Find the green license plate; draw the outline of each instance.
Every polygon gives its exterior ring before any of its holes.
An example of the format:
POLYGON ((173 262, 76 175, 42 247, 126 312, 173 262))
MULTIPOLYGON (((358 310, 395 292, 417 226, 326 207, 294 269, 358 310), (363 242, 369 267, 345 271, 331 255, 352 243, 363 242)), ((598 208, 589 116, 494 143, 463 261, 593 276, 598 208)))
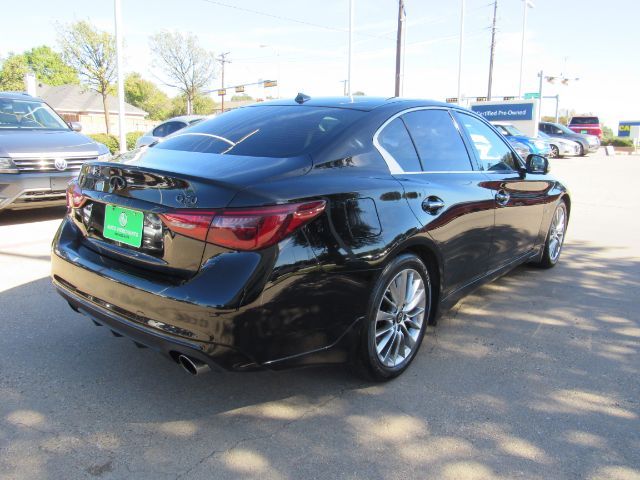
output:
POLYGON ((113 205, 106 205, 103 235, 106 238, 136 247, 141 247, 142 239, 144 216, 144 212, 118 207, 113 205))

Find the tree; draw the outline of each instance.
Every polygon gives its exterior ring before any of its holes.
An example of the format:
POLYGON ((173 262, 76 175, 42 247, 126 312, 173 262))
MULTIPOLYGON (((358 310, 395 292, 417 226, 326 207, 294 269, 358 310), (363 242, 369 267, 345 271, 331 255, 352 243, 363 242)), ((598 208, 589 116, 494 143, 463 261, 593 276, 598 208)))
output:
POLYGON ((172 104, 168 96, 163 92, 152 82, 142 78, 139 73, 134 72, 127 75, 124 86, 125 92, 125 98, 127 102, 144 110, 149 114, 149 118, 153 120, 165 120, 169 115, 172 108, 172 104))
POLYGON ((178 32, 161 31, 150 38, 150 50, 157 56, 154 60, 154 66, 162 71, 165 77, 164 83, 181 91, 186 99, 186 110, 189 114, 195 111, 194 100, 201 90, 211 82, 214 77, 215 65, 215 59, 213 53, 206 50, 200 46, 197 37, 191 34, 182 35, 178 32))
POLYGON ((59 29, 59 40, 63 53, 64 60, 76 70, 80 76, 83 83, 102 96, 106 129, 107 133, 110 133, 109 111, 107 100, 111 85, 115 76, 116 59, 115 50, 115 38, 107 32, 98 30, 87 21, 78 21, 59 29))
POLYGON ((253 100, 253 97, 245 93, 237 95, 233 95, 231 98, 231 101, 246 101, 253 100))
MULTIPOLYGON (((216 103, 209 95, 197 95, 192 102, 192 114, 207 115, 215 113, 216 103)), ((169 115, 170 117, 188 114, 187 107, 187 100, 186 95, 182 94, 175 97, 171 100, 172 105, 172 109, 169 115)))
POLYGON ((42 46, 34 48, 19 55, 11 54, 5 61, 0 72, 0 89, 5 90, 24 90, 24 75, 30 71, 36 75, 37 81, 53 86, 73 83, 75 84, 79 83, 78 76, 74 69, 63 61, 60 55, 47 46, 42 46))
POLYGON ((28 51, 24 52, 23 55, 29 68, 35 73, 37 80, 48 85, 55 86, 69 84, 79 84, 78 74, 73 67, 65 63, 60 54, 51 49, 50 47, 43 45, 44 46, 35 47, 28 51))
POLYGON ((2 63, 2 69, 0 69, 0 90, 7 91, 22 91, 25 89, 24 78, 29 69, 23 55, 11 55, 2 63))

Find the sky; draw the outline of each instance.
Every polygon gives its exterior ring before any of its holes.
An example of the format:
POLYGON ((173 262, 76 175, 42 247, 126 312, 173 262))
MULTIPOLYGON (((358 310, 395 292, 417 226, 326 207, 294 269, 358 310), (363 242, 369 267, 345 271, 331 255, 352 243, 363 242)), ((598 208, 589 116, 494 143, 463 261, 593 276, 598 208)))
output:
MULTIPOLYGON (((257 98, 270 96, 294 97, 298 91, 312 96, 343 95, 343 80, 347 78, 347 57, 349 0, 154 0, 122 0, 125 47, 125 71, 138 71, 144 77, 161 84, 162 76, 153 63, 148 41, 149 35, 164 29, 196 34, 204 48, 217 54, 228 52, 231 63, 226 65, 224 83, 228 86, 275 78, 280 85, 271 89, 249 87, 246 92, 257 98)), ((545 76, 562 76, 573 79, 567 86, 543 82, 543 96, 558 96, 561 114, 567 109, 599 115, 603 122, 615 129, 619 120, 640 120, 640 63, 637 59, 640 45, 640 0, 534 0, 535 6, 528 10, 525 44, 523 92, 538 92, 538 72, 543 71, 545 76)), ((405 0, 407 18, 402 96, 443 100, 457 95, 460 0, 405 0)), ((352 89, 376 96, 392 96, 394 91, 397 0, 355 0, 352 89)), ((22 0, 14 21, 4 22, 0 38, 0 57, 44 44, 57 48, 56 27, 77 20, 88 20, 103 30, 114 31, 113 2, 109 0, 22 0)), ((466 0, 462 71, 462 94, 469 97, 487 96, 493 0, 466 0)), ((497 34, 492 93, 494 97, 518 95, 523 7, 523 0, 498 0, 497 34)), ((543 116, 555 114, 555 99, 544 99, 542 109, 543 116)), ((220 74, 211 83, 212 89, 220 87, 220 74)), ((163 87, 171 96, 178 92, 163 87)))

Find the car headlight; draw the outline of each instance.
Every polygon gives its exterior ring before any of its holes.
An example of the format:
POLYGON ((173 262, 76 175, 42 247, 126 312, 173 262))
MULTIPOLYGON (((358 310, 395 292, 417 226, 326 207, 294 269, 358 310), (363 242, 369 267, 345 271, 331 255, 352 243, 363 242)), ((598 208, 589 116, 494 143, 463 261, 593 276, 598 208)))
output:
POLYGON ((0 173, 18 173, 18 170, 13 162, 10 158, 0 158, 0 173))
POLYGON ((97 161, 107 162, 111 160, 112 158, 112 154, 109 152, 97 156, 97 161))

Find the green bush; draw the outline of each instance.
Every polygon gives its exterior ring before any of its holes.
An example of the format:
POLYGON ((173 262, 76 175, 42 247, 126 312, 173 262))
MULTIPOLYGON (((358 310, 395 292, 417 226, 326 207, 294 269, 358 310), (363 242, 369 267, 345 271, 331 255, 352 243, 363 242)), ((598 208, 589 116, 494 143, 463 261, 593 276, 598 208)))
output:
POLYGON ((128 132, 126 135, 126 140, 127 150, 129 151, 134 149, 135 148, 135 144, 138 138, 142 136, 146 132, 138 131, 134 131, 132 132, 128 132))
POLYGON ((626 137, 605 137, 602 141, 603 146, 626 147, 633 147, 633 139, 626 137))
POLYGON ((89 134, 88 136, 94 140, 107 146, 112 155, 118 154, 119 148, 119 143, 118 139, 115 135, 100 133, 95 134, 89 134))

